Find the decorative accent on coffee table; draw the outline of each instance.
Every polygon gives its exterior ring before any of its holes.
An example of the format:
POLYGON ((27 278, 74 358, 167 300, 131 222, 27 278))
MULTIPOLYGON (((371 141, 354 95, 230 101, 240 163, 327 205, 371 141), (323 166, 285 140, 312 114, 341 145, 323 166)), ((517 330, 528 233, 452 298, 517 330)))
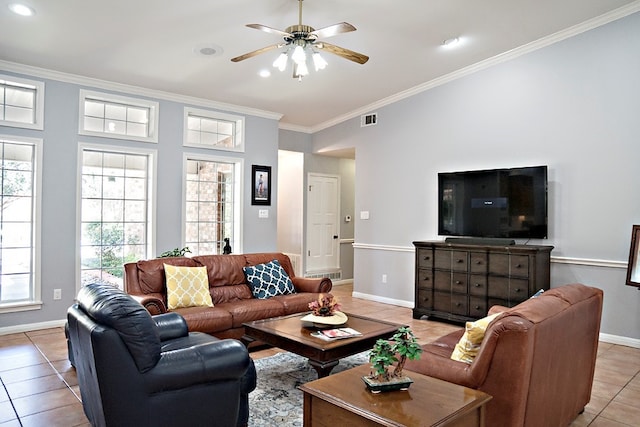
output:
POLYGON ((378 393, 382 391, 407 390, 413 381, 407 376, 403 375, 403 368, 408 357, 411 360, 419 360, 422 349, 418 343, 413 333, 409 327, 401 327, 392 337, 390 341, 381 339, 377 340, 370 354, 369 360, 374 371, 370 375, 361 377, 369 390, 374 393, 378 393), (393 372, 389 372, 389 368, 394 362, 398 362, 393 372))
POLYGON ((301 320, 305 326, 321 328, 340 326, 346 324, 348 317, 340 311, 341 306, 338 302, 337 298, 330 294, 320 294, 317 300, 308 304, 309 309, 313 312, 301 319, 301 320))

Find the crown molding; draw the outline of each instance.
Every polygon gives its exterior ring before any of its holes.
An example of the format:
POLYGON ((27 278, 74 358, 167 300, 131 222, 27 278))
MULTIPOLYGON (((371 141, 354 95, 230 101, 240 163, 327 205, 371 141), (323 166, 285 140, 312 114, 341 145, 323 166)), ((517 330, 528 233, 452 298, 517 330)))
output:
MULTIPOLYGON (((307 133, 315 133, 346 121, 423 92, 496 65, 540 49, 612 22, 640 11, 640 0, 634 2, 597 17, 542 38, 535 41, 479 62, 390 96, 309 128, 307 133)), ((285 123, 280 123, 281 128, 285 123)))
POLYGON ((124 84, 77 75, 1 60, 0 61, 0 70, 12 72, 40 78, 53 80, 95 88, 125 93, 128 95, 134 95, 176 102, 201 107, 254 116, 279 121, 284 114, 214 101, 201 98, 193 97, 136 86, 124 84))

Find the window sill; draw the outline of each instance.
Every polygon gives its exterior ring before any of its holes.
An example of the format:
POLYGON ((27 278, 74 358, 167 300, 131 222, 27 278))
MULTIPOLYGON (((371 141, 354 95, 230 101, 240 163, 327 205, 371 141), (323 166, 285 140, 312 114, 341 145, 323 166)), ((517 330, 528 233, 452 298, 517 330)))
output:
POLYGON ((25 311, 37 310, 41 309, 42 305, 43 305, 42 301, 35 301, 31 302, 24 302, 16 303, 0 304, 0 313, 20 312, 25 311))

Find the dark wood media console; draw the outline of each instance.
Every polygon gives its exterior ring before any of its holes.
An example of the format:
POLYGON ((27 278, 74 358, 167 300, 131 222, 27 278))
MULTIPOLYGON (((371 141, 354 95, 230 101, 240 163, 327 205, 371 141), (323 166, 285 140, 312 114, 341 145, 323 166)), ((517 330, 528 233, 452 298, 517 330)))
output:
POLYGON ((439 241, 415 241, 415 307, 412 312, 415 319, 426 316, 459 322, 478 319, 486 316, 489 308, 494 305, 514 306, 528 298, 540 289, 548 290, 550 285, 550 256, 553 246, 522 245, 510 245, 506 246, 458 243, 439 241))

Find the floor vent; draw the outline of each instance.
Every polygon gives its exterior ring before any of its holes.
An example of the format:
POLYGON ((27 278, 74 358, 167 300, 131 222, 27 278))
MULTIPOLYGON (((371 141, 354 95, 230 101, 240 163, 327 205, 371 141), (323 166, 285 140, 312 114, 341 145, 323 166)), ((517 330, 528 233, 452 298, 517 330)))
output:
POLYGON ((362 115, 361 118, 361 127, 371 126, 377 124, 377 113, 372 113, 370 114, 362 115))
POLYGON ((305 277, 310 278, 322 278, 326 277, 332 280, 341 280, 342 276, 342 275, 341 271, 334 271, 332 272, 315 272, 311 274, 306 274, 305 277))

